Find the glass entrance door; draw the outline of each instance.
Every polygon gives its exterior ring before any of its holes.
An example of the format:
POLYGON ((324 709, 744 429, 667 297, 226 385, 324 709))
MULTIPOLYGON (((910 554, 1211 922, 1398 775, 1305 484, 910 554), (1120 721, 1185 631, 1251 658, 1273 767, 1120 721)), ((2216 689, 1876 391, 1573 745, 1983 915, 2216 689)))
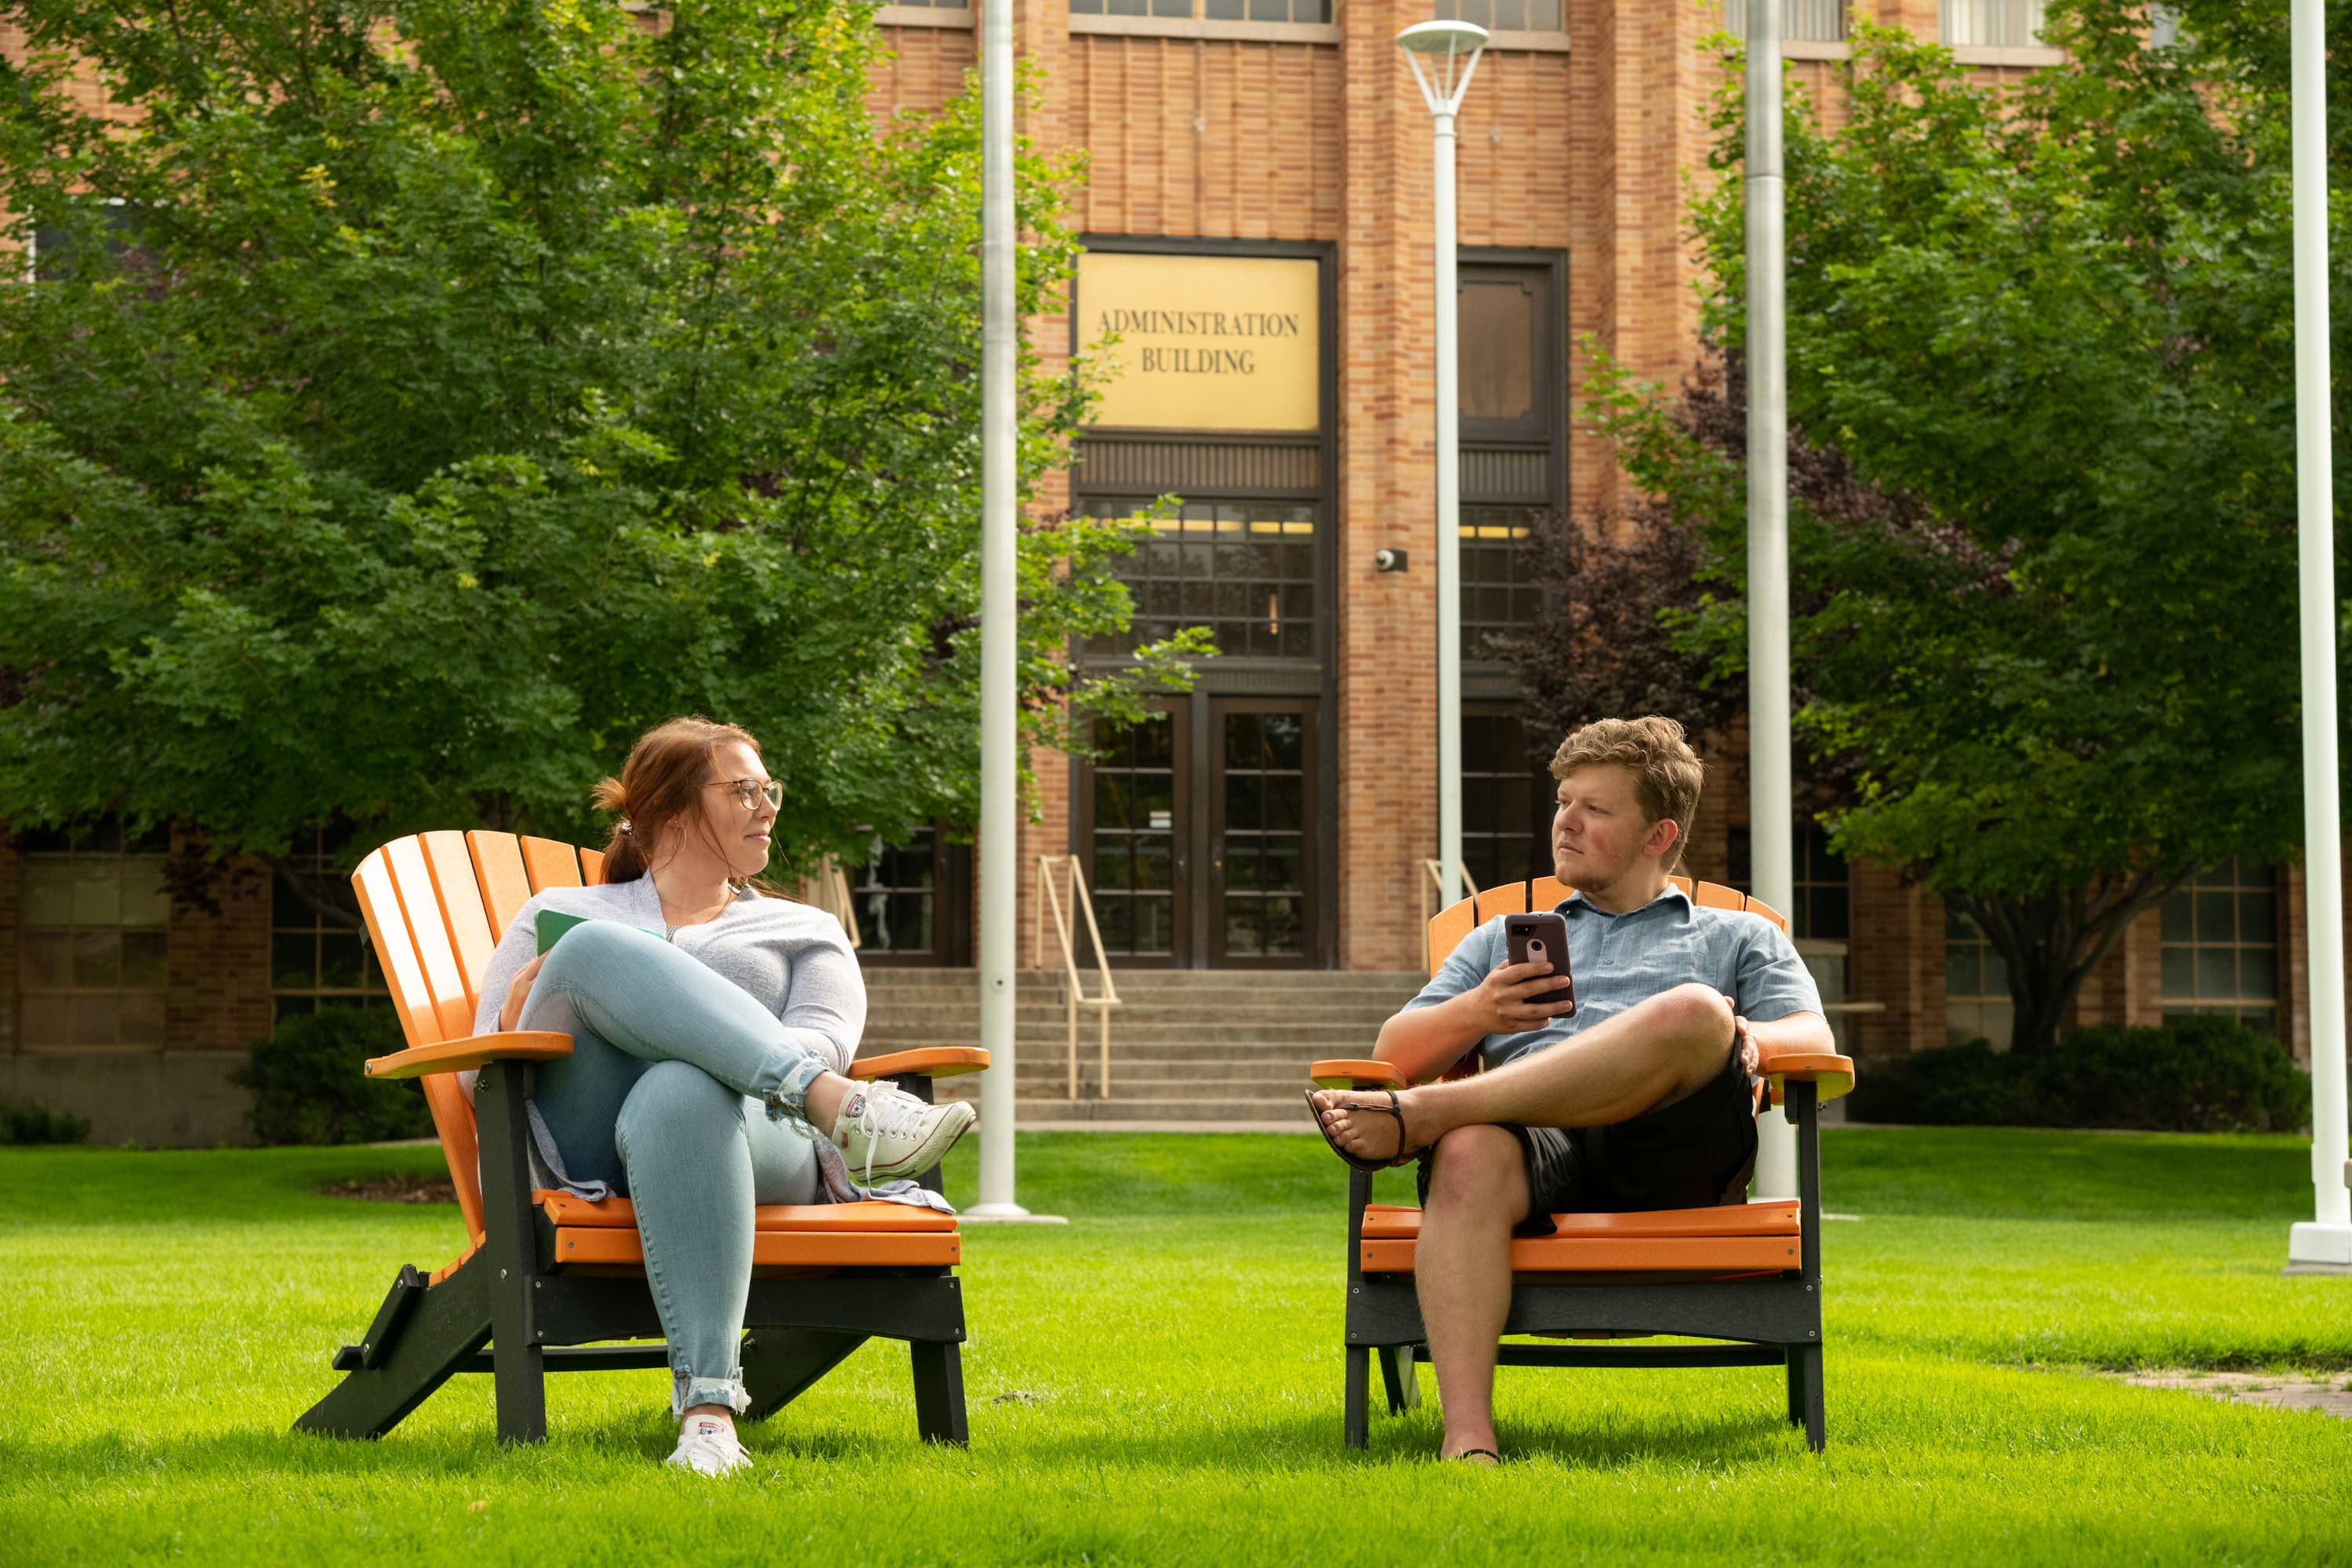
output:
POLYGON ((1168 699, 1159 715, 1098 742, 1104 754, 1081 771, 1075 802, 1074 841, 1087 863, 1105 948, 1118 963, 1170 967, 1305 967, 1316 963, 1318 702, 1314 699, 1195 696, 1168 699))
POLYGON ((1220 698, 1209 700, 1218 777, 1204 783, 1211 801, 1207 946, 1213 964, 1239 967, 1296 967, 1308 963, 1313 942, 1315 728, 1316 704, 1312 700, 1220 698))
MULTIPOLYGON (((1102 755, 1084 771, 1074 805, 1075 848, 1087 861, 1090 889, 1105 950, 1121 961, 1184 967, 1191 961, 1190 900, 1182 872, 1189 863, 1185 812, 1193 795, 1183 764, 1189 758, 1187 703, 1179 698, 1152 718, 1097 742, 1102 755)), ((1083 930, 1075 934, 1081 944, 1087 942, 1083 930)))

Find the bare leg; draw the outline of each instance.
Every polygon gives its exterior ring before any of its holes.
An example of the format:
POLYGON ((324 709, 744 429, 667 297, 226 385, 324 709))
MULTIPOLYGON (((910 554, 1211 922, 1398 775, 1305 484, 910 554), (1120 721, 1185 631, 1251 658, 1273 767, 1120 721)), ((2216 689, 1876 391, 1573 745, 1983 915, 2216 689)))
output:
MULTIPOLYGON (((1407 1152, 1427 1147, 1455 1128, 1502 1122, 1557 1127, 1608 1126, 1688 1096, 1722 1070, 1732 1046, 1735 1029, 1728 1002, 1712 988, 1694 983, 1665 991, 1556 1046, 1488 1072, 1399 1091, 1407 1152)), ((1385 1095, 1324 1091, 1314 1097, 1325 1125, 1338 1143, 1364 1158, 1384 1158, 1398 1152, 1396 1122, 1382 1110, 1367 1115, 1360 1108, 1387 1103, 1385 1095)))
POLYGON ((1520 1145, 1513 1134, 1496 1125, 1469 1125, 1450 1131, 1438 1142, 1416 1252, 1415 1284, 1439 1390, 1444 1429, 1440 1455, 1451 1458, 1473 1447, 1499 1453, 1491 1411, 1497 1344, 1510 1303, 1509 1232, 1527 1213, 1530 1195, 1520 1145))

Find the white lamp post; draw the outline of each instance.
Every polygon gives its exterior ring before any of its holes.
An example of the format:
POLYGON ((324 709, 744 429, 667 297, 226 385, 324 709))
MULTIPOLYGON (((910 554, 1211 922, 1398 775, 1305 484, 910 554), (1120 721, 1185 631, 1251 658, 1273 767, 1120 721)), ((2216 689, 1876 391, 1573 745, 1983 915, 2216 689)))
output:
POLYGON ((2289 1270, 2336 1271, 2352 1268, 2352 1193, 2347 1193, 2346 1010, 2336 661, 2336 650, 2333 543, 2325 39, 2323 0, 2293 0, 2291 26, 2293 233, 2298 492, 2299 616, 2302 678, 2310 1061, 2314 1084, 2312 1170, 2315 1196, 2315 1221, 2290 1226, 2289 1270))
MULTIPOLYGON (((1755 897, 1793 918, 1793 792, 1790 753, 1784 276, 1785 258, 1780 0, 1748 0, 1745 177, 1747 280, 1748 667, 1751 880, 1755 897)), ((1784 1116, 1761 1116, 1752 1191, 1759 1200, 1797 1196, 1795 1131, 1784 1116)))
POLYGON ((1436 550, 1439 815, 1438 850, 1443 903, 1450 904, 1462 897, 1461 752, 1458 374, 1454 161, 1454 121, 1488 36, 1486 29, 1469 22, 1435 20, 1407 26, 1397 37, 1433 121, 1436 452, 1436 550))

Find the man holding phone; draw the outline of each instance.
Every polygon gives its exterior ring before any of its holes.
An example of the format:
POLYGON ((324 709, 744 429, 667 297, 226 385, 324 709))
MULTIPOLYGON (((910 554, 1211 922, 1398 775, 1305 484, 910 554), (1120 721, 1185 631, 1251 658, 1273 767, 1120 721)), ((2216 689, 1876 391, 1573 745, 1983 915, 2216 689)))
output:
POLYGON ((1414 1277, 1445 1419, 1442 1458, 1499 1462, 1492 1416, 1493 1370, 1510 1298, 1510 1236, 1550 1233, 1553 1212, 1619 1212, 1705 1206, 1743 1201, 1756 1152, 1755 1047, 1827 1051, 1834 1047, 1816 988, 1789 938, 1769 921, 1739 911, 1700 908, 1670 882, 1699 798, 1703 767, 1674 720, 1601 720, 1569 734, 1550 765, 1559 787, 1551 834, 1556 876, 1576 890, 1556 909, 1564 952, 1531 921, 1520 936, 1545 942, 1543 961, 1511 963, 1504 917, 1467 935, 1424 989, 1383 1026, 1373 1055, 1417 1080, 1444 1072, 1475 1049, 1486 1071, 1396 1092, 1318 1091, 1311 1099, 1327 1140, 1351 1163, 1397 1163, 1417 1156, 1423 1210, 1414 1277))

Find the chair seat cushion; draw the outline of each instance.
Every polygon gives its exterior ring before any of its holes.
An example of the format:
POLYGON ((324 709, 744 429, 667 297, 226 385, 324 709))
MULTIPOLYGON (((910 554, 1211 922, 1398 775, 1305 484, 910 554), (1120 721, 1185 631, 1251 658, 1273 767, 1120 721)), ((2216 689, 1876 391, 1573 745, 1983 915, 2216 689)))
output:
MULTIPOLYGON (((1554 1236, 1511 1239, 1511 1265, 1515 1273, 1676 1273, 1727 1275, 1796 1268, 1801 1265, 1799 1204, 1790 1201, 1618 1214, 1560 1214, 1553 1215, 1554 1236)), ((1360 1267, 1367 1273, 1412 1273, 1423 1211, 1410 1206, 1370 1205, 1364 1211, 1360 1267)))
MULTIPOLYGON (((961 1263, 961 1239, 954 1216, 911 1205, 880 1202, 761 1206, 754 1210, 753 1267, 760 1269, 803 1268, 954 1267, 961 1263)), ((564 1194, 541 1191, 532 1195, 554 1226, 551 1263, 557 1267, 593 1266, 599 1268, 642 1266, 643 1254, 632 1204, 617 1197, 592 1203, 564 1194)))
MULTIPOLYGON (((953 1233, 957 1228, 955 1216, 916 1205, 877 1201, 849 1203, 759 1206, 754 1209, 755 1229, 763 1232, 835 1233, 953 1233)), ((541 1190, 531 1196, 557 1226, 635 1229, 636 1222, 631 1201, 617 1197, 592 1202, 559 1192, 541 1190)))

